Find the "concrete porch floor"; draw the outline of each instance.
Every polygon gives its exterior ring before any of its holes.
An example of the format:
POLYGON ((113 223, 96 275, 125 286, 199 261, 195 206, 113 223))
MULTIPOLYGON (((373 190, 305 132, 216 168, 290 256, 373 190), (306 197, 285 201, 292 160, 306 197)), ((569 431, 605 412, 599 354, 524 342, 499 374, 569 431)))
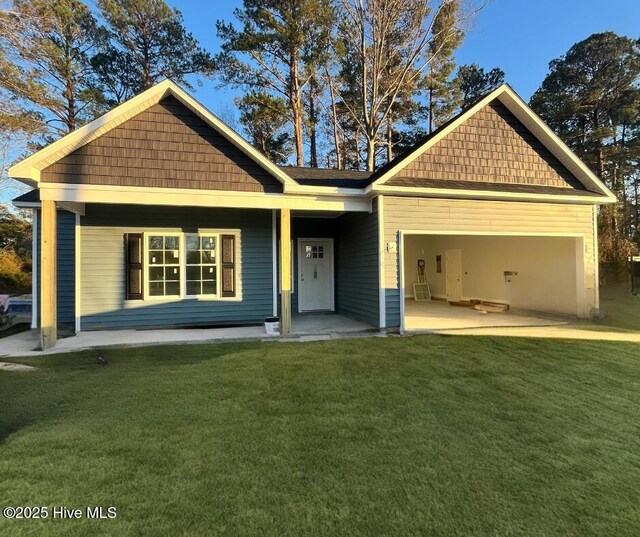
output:
POLYGON ((30 330, 0 339, 0 357, 6 358, 37 355, 47 355, 71 352, 87 349, 129 346, 142 346, 164 344, 183 344, 228 341, 252 340, 257 341, 269 340, 282 341, 308 341, 339 338, 351 335, 371 335, 379 332, 369 325, 337 314, 309 314, 305 315, 294 315, 292 319, 292 332, 290 336, 282 337, 267 336, 263 326, 228 327, 222 328, 193 328, 87 331, 57 341, 55 347, 46 351, 38 351, 39 341, 39 330, 30 330))
POLYGON ((431 331, 472 329, 502 327, 528 327, 561 326, 569 324, 569 320, 541 314, 513 312, 497 313, 483 313, 472 308, 453 306, 444 301, 437 300, 416 302, 413 298, 405 301, 405 330, 410 331, 417 331, 426 330, 431 331))

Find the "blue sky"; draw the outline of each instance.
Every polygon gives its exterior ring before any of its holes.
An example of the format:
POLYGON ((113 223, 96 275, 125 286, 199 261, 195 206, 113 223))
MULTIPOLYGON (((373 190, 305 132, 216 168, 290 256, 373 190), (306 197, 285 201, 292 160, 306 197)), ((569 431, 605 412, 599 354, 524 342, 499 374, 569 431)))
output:
MULTIPOLYGON (((640 37, 640 0, 491 0, 477 16, 474 24, 457 54, 458 64, 477 63, 485 68, 500 67, 506 72, 506 79, 527 102, 546 75, 549 61, 565 53, 572 45, 593 33, 609 30, 631 37, 640 37)), ((232 21, 234 8, 241 5, 241 0, 168 0, 169 4, 181 10, 187 26, 204 47, 214 52, 218 50, 219 42, 215 35, 215 19, 232 21)), ((194 89, 196 97, 215 113, 225 116, 233 109, 233 96, 237 94, 234 90, 216 88, 213 82, 205 81, 203 87, 194 89)))
MULTIPOLYGON (((505 71, 507 80, 527 102, 546 75, 549 61, 563 54, 575 43, 596 32, 611 30, 621 35, 640 37, 640 0, 491 0, 477 16, 474 24, 457 54, 458 64, 477 63, 487 69, 499 67, 505 71)), ((241 4, 241 0, 167 0, 169 4, 182 11, 186 25, 203 46, 212 52, 218 52, 219 42, 215 33, 215 20, 233 21, 233 9, 241 4)), ((233 97, 240 92, 229 88, 220 88, 212 81, 204 80, 202 86, 195 85, 194 94, 204 105, 230 123, 234 115, 233 97)), ((0 191, 0 202, 10 198, 16 191, 0 191)))

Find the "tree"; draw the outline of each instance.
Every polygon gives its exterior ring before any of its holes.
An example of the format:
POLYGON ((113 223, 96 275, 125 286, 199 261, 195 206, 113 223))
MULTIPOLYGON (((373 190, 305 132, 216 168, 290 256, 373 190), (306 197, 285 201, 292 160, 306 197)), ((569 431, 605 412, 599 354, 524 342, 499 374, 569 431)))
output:
POLYGON ((443 0, 438 3, 421 0, 338 0, 338 17, 342 22, 339 33, 339 41, 346 52, 344 56, 355 67, 355 81, 358 85, 356 107, 347 99, 342 99, 353 119, 357 123, 366 145, 366 168, 372 172, 376 163, 376 149, 382 132, 389 124, 389 120, 401 94, 405 92, 413 93, 420 78, 433 59, 433 55, 429 55, 430 45, 435 38, 434 29, 435 23, 444 11, 450 9, 456 22, 448 25, 446 30, 438 36, 445 43, 451 43, 451 36, 461 25, 464 15, 456 6, 452 8, 453 0, 443 0))
POLYGON ((217 32, 223 43, 221 53, 216 56, 217 64, 224 81, 244 88, 265 90, 284 100, 292 126, 297 166, 304 165, 303 141, 304 109, 304 99, 303 90, 316 71, 312 67, 320 52, 327 49, 333 22, 333 11, 328 0, 244 0, 242 7, 233 12, 243 27, 238 31, 232 24, 221 21, 217 21, 217 32))
POLYGON ((457 88, 461 95, 461 105, 463 108, 472 104, 486 94, 503 84, 505 73, 499 68, 494 68, 487 72, 476 64, 460 66, 454 80, 454 84, 457 88))
POLYGON ((45 130, 54 135, 63 135, 94 117, 101 102, 101 93, 96 89, 90 61, 100 34, 97 23, 87 6, 78 0, 14 0, 10 8, 0 11, 0 86, 21 110, 23 115, 29 111, 29 121, 40 121, 40 130, 45 130))
POLYGON ((456 27, 460 1, 456 0, 445 4, 436 17, 433 24, 433 37, 429 44, 429 52, 430 60, 424 83, 426 87, 428 103, 428 133, 432 132, 437 124, 443 123, 453 115, 460 99, 458 86, 452 82, 451 78, 455 67, 454 52, 462 42, 464 34, 460 29, 456 27))
POLYGON ((103 50, 93 60, 93 67, 100 78, 101 83, 107 88, 112 101, 121 102, 150 87, 162 79, 170 78, 190 87, 185 77, 192 74, 208 76, 213 70, 213 59, 210 54, 200 47, 193 35, 186 30, 181 13, 178 9, 168 7, 164 0, 98 0, 97 5, 101 15, 107 26, 109 38, 103 45, 103 50))
POLYGON ((240 111, 240 120, 249 137, 251 144, 271 160, 279 164, 285 164, 291 151, 291 137, 284 129, 287 123, 287 109, 283 99, 274 97, 263 90, 249 93, 235 101, 240 111))
MULTIPOLYGON (((531 99, 531 106, 593 170, 616 194, 621 203, 604 208, 601 213, 601 260, 622 264, 632 249, 627 240, 634 231, 624 224, 629 204, 628 196, 634 192, 640 150, 640 44, 638 40, 616 35, 612 32, 596 33, 573 45, 567 53, 549 64, 549 73, 531 99)), ((637 194, 631 203, 637 205, 637 194)))

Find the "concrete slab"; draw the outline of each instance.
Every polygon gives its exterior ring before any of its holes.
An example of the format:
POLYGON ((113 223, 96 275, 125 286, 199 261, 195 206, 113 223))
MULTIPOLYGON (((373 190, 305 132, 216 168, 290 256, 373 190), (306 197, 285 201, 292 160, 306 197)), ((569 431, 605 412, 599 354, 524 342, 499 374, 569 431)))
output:
POLYGON ((54 348, 43 351, 37 351, 39 344, 38 330, 33 330, 0 339, 0 357, 18 357, 38 355, 49 355, 101 348, 146 346, 168 344, 189 344, 228 341, 313 341, 360 335, 368 335, 377 331, 370 326, 337 314, 305 315, 294 316, 292 322, 292 335, 285 338, 267 336, 263 326, 232 327, 228 328, 129 330, 89 331, 58 340, 54 348))
POLYGON ((21 372, 25 372, 34 371, 36 368, 22 364, 11 363, 5 362, 0 362, 0 371, 21 372))
POLYGON ((453 306, 443 301, 433 301, 417 302, 411 299, 405 302, 405 330, 410 331, 433 331, 471 329, 499 327, 524 327, 561 326, 569 324, 569 320, 549 315, 507 312, 503 313, 484 313, 472 308, 453 306))

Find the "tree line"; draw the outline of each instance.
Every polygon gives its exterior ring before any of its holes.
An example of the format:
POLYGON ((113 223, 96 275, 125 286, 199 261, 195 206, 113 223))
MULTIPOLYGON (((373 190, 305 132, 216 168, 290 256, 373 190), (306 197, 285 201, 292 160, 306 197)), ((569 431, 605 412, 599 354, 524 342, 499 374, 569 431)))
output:
MULTIPOLYGON (((166 77, 188 86, 194 79, 209 78, 238 89, 237 108, 242 131, 252 144, 274 161, 302 166, 373 170, 417 142, 461 110, 504 81, 504 73, 498 68, 485 70, 476 64, 456 66, 455 54, 482 3, 454 0, 244 0, 231 21, 218 20, 211 29, 222 43, 217 51, 204 50, 186 26, 180 11, 159 0, 97 0, 90 6, 80 0, 6 0, 0 13, 0 156, 10 154, 11 144, 43 144, 73 130, 166 77)), ((639 193, 640 57, 638 40, 607 32, 592 35, 549 64, 549 73, 531 100, 531 106, 618 196, 620 203, 601 211, 601 258, 621 263, 640 243, 640 214, 639 193)))

